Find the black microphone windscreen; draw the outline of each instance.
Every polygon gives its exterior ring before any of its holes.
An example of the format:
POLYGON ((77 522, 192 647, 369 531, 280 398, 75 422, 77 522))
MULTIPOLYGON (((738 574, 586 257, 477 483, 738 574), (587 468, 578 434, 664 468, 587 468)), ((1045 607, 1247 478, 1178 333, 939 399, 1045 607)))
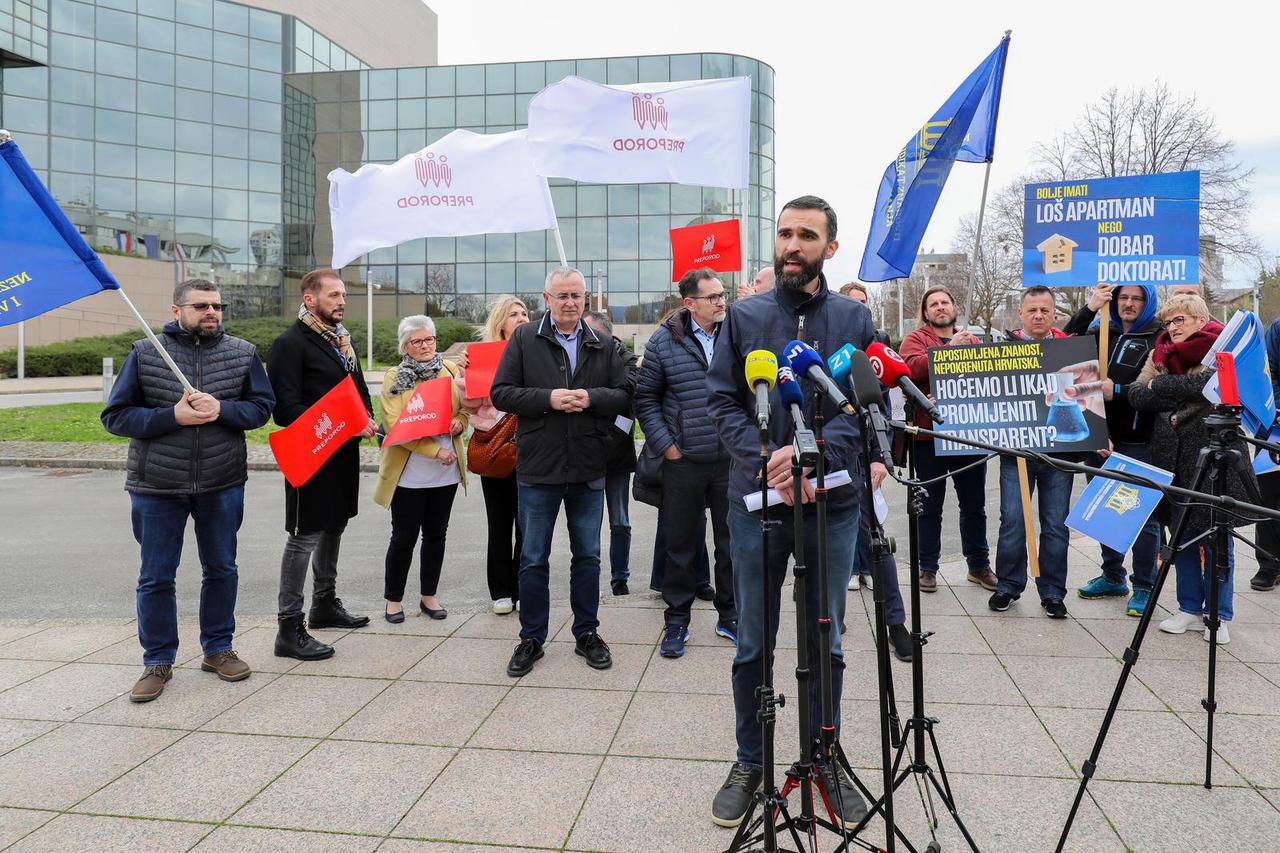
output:
POLYGON ((884 401, 880 382, 871 363, 865 352, 859 350, 855 350, 851 359, 850 374, 850 383, 857 398, 858 404, 864 406, 877 404, 883 407, 884 401))

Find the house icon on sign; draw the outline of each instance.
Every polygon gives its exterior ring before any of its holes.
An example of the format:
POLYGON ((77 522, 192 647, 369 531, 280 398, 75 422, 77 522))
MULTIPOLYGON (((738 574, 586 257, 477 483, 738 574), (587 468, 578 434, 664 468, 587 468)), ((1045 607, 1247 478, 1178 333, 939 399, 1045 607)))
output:
POLYGON ((1072 257, 1073 249, 1079 245, 1069 238, 1056 234, 1054 234, 1044 240, 1035 247, 1043 253, 1042 265, 1043 271, 1047 274, 1069 271, 1072 267, 1072 257))

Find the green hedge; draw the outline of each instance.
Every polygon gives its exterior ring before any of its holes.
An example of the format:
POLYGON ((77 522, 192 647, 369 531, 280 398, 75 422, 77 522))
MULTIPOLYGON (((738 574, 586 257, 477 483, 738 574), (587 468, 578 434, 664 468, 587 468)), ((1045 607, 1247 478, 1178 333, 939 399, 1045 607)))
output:
MULTIPOLYGON (((141 337, 140 332, 129 331, 115 335, 88 337, 40 346, 26 348, 25 373, 29 377, 100 375, 103 357, 113 357, 118 371, 134 342, 141 337)), ((264 357, 275 338, 295 321, 291 318, 264 317, 251 319, 227 321, 226 332, 252 342, 264 357)), ((378 363, 391 364, 399 362, 397 331, 398 320, 375 320, 374 357, 378 363)), ((472 324, 449 318, 436 318, 439 351, 443 351, 457 341, 472 341, 477 339, 472 324)), ((363 362, 366 351, 366 325, 364 319, 353 319, 345 324, 352 335, 354 348, 363 362)), ((17 349, 0 350, 0 376, 16 376, 17 349)))

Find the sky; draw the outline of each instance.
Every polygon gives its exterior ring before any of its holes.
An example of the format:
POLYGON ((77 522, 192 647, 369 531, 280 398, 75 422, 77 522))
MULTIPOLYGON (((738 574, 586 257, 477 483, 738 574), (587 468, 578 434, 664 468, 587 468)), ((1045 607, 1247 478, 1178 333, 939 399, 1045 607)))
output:
MULTIPOLYGON (((617 2, 607 0, 427 0, 439 17, 439 62, 443 64, 695 52, 727 52, 751 56, 772 65, 776 74, 776 194, 778 202, 810 192, 828 199, 839 216, 840 247, 826 267, 830 281, 855 278, 881 173, 905 142, 997 44, 1005 29, 1013 29, 991 177, 992 191, 1031 168, 1035 146, 1067 128, 1085 107, 1110 87, 1146 86, 1159 79, 1210 108, 1244 165, 1254 168, 1252 226, 1272 263, 1280 263, 1280 122, 1271 81, 1280 12, 1265 4, 1223 0, 1186 16, 1176 4, 1143 0, 1086 0, 1068 5, 1015 2, 944 3, 933 0, 871 4, 849 2, 767 3, 756 0, 725 0, 617 2)), ((979 207, 984 166, 956 164, 920 250, 950 251, 958 219, 979 207)), ((1230 266, 1225 273, 1227 287, 1247 287, 1255 271, 1230 266)))

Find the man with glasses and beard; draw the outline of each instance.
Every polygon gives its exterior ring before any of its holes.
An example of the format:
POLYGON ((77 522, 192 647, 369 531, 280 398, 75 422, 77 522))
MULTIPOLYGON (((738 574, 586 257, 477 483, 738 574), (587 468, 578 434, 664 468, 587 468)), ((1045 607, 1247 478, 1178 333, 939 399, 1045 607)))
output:
POLYGON ((145 702, 157 698, 171 678, 179 645, 175 585, 188 516, 193 518, 203 576, 200 603, 200 640, 204 653, 200 668, 228 682, 248 678, 252 670, 232 649, 238 581, 236 558, 237 533, 242 521, 247 464, 244 433, 267 423, 274 403, 273 392, 253 344, 222 332, 223 301, 214 283, 198 279, 181 282, 174 291, 172 319, 161 331, 165 346, 184 376, 201 387, 188 392, 147 338, 136 342, 122 367, 100 420, 110 433, 130 438, 125 489, 131 494, 133 532, 141 547, 141 567, 136 596, 139 643, 143 649, 144 672, 129 694, 132 702, 145 702))
MULTIPOLYGON (((730 456, 728 523, 738 619, 738 646, 732 670, 738 756, 712 805, 712 821, 721 826, 738 826, 762 780, 763 749, 758 713, 764 640, 765 565, 768 579, 768 606, 777 614, 788 561, 794 550, 794 530, 789 518, 770 532, 768 554, 760 553, 760 514, 746 511, 744 496, 759 490, 760 446, 753 392, 743 375, 747 353, 758 348, 780 354, 792 339, 806 342, 825 357, 847 343, 864 350, 874 339, 873 321, 867 307, 828 291, 822 264, 838 250, 836 214, 824 200, 806 195, 783 205, 777 224, 774 253, 775 290, 734 304, 721 327, 707 381, 708 411, 730 456)), ((852 485, 831 490, 827 503, 828 598, 831 605, 829 646, 821 642, 818 629, 817 536, 813 486, 806 479, 801 494, 794 494, 791 473, 793 423, 777 396, 773 394, 768 439, 772 454, 767 463, 768 482, 790 507, 798 500, 804 505, 805 547, 802 556, 810 571, 805 600, 811 618, 805 629, 808 635, 812 742, 818 743, 821 714, 819 667, 824 654, 830 658, 834 704, 839 707, 844 666, 840 640, 847 586, 858 536, 859 512, 865 480, 862 437, 857 422, 824 400, 826 471, 848 470, 852 485)), ((836 767, 819 763, 822 783, 833 805, 841 803, 839 819, 851 828, 866 814, 866 807, 851 781, 836 767)), ((872 478, 877 484, 888 474, 883 463, 871 462, 872 478)), ((813 399, 806 393, 805 420, 813 423, 813 399)))
POLYGON ((376 433, 369 393, 349 334, 342 323, 345 313, 345 286, 337 270, 322 268, 308 272, 300 281, 302 300, 297 321, 274 340, 267 357, 270 378, 277 400, 273 417, 280 427, 288 426, 349 375, 353 380, 370 418, 358 435, 343 443, 310 479, 299 488, 285 483, 287 540, 282 560, 278 601, 278 632, 274 655, 306 661, 332 657, 334 648, 312 637, 306 628, 353 628, 367 626, 369 617, 350 614, 336 594, 337 565, 341 539, 348 521, 359 512, 360 441, 376 433), (306 626, 303 620, 304 590, 309 563, 313 574, 313 598, 306 626))

